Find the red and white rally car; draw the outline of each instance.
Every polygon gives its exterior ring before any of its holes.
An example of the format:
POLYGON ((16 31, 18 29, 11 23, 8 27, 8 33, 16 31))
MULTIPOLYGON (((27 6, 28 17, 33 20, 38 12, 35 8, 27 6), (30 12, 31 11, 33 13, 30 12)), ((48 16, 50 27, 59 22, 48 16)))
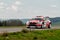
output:
POLYGON ((50 22, 49 17, 37 16, 36 18, 32 18, 32 19, 26 22, 27 29, 28 28, 41 28, 45 27, 50 28, 51 26, 51 20, 50 22))

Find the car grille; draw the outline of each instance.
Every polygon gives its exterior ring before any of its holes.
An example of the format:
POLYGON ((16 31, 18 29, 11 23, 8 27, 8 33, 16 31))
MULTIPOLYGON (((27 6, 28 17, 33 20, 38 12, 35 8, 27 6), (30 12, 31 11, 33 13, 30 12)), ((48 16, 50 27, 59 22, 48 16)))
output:
POLYGON ((30 22, 29 25, 30 26, 36 26, 37 23, 33 22, 34 23, 30 22))

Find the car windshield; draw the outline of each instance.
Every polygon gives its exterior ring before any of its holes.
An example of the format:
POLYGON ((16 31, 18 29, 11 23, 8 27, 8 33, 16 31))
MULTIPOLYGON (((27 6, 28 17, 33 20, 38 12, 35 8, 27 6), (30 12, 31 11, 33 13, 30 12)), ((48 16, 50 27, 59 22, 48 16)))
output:
POLYGON ((43 20, 40 18, 32 18, 32 20, 43 20))

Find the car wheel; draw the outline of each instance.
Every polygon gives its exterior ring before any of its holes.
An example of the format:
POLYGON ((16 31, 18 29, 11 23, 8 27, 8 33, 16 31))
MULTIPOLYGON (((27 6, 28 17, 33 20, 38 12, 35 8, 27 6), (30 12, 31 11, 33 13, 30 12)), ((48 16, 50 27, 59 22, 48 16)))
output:
POLYGON ((41 27, 42 29, 42 24, 41 27))
POLYGON ((29 28, 31 27, 26 27, 29 28))
POLYGON ((50 25, 48 25, 49 30, 50 29, 50 25))

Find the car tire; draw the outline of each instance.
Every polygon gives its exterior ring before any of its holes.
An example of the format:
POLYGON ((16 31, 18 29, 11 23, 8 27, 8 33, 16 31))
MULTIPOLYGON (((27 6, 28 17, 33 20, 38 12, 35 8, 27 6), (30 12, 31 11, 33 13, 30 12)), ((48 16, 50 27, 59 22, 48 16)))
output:
POLYGON ((31 27, 26 27, 29 28, 31 27))
POLYGON ((48 25, 49 30, 50 29, 50 25, 48 25))
POLYGON ((41 27, 42 29, 42 24, 41 27))

